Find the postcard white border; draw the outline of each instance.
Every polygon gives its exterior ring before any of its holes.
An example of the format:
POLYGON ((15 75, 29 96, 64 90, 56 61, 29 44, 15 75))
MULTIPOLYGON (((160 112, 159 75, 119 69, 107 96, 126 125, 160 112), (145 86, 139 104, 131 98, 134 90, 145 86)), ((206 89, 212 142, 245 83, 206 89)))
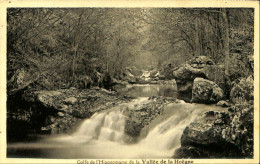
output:
MULTIPOLYGON (((78 8, 81 7, 112 7, 129 8, 152 7, 156 8, 163 7, 171 7, 176 8, 185 7, 189 8, 200 7, 222 7, 245 8, 254 8, 255 10, 254 53, 254 73, 254 84, 255 90, 254 95, 255 99, 254 104, 254 159, 191 159, 196 163, 259 163, 259 1, 230 0, 226 1, 222 0, 207 0, 209 1, 202 0, 198 1, 194 0, 147 0, 87 0, 84 1, 80 0, 33 0, 14 0, 10 1, 4 0, 0 1, 0 55, 0 74, 1 78, 0 85, 0 163, 77 163, 78 159, 30 159, 10 158, 6 158, 6 11, 8 7, 69 7, 67 8, 74 7, 78 8)), ((108 159, 105 161, 115 161, 112 159, 108 159)), ((87 160, 91 162, 91 159, 87 160)), ((161 159, 155 159, 159 161, 161 159)), ((139 163, 142 163, 141 159, 139 163)))

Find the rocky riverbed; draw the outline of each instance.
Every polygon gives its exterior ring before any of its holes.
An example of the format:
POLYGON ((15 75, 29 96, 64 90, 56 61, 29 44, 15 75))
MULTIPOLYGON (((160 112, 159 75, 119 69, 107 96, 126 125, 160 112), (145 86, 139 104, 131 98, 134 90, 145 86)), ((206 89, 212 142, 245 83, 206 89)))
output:
POLYGON ((54 91, 27 91, 20 95, 19 94, 19 98, 11 99, 9 103, 12 110, 8 112, 7 117, 10 129, 9 135, 15 135, 16 129, 12 130, 17 123, 17 127, 23 125, 27 127, 28 131, 32 130, 40 132, 51 133, 66 133, 70 131, 79 121, 83 119, 88 118, 95 113, 104 110, 108 109, 121 103, 129 101, 131 98, 120 96, 115 93, 115 92, 100 88, 96 87, 91 89, 81 90, 74 88, 66 89, 62 89, 54 91))
POLYGON ((253 118, 253 113, 254 109, 252 103, 235 105, 228 108, 228 111, 220 112, 211 111, 204 113, 203 117, 200 121, 194 122, 187 126, 184 131, 181 140, 181 148, 177 149, 175 152, 174 158, 235 158, 248 158, 253 157, 253 127, 254 123, 253 118))
MULTIPOLYGON (((11 100, 9 108, 13 110, 7 113, 10 140, 21 132, 16 130, 16 126, 24 126, 23 133, 33 131, 40 133, 54 134, 65 133, 71 133, 73 128, 84 119, 89 118, 95 113, 107 110, 122 104, 135 100, 136 98, 125 95, 120 95, 116 92, 97 87, 91 89, 81 90, 74 88, 66 89, 62 89, 54 91, 26 91, 17 98, 11 100)), ((165 106, 170 103, 176 101, 176 98, 170 97, 156 97, 144 98, 148 100, 132 107, 131 110, 129 106, 125 112, 125 113, 129 118, 127 124, 126 133, 136 138, 139 135, 142 128, 163 112, 165 106)))
MULTIPOLYGON (((223 107, 223 111, 207 111, 197 117, 201 117, 190 123, 181 133, 181 146, 174 152, 172 157, 177 158, 249 158, 253 157, 253 131, 254 119, 253 75, 245 78, 238 79, 232 83, 228 99, 222 85, 222 81, 217 81, 208 74, 208 68, 214 66, 211 60, 204 58, 197 58, 181 67, 173 70, 172 75, 174 79, 168 80, 160 80, 156 79, 146 81, 147 85, 170 85, 175 87, 178 91, 178 98, 185 100, 187 104, 194 103, 209 104, 223 107)), ((17 90, 13 89, 14 94, 8 96, 7 126, 8 142, 28 140, 28 134, 71 134, 77 125, 94 114, 120 107, 123 114, 127 117, 124 129, 124 133, 129 136, 128 143, 135 143, 154 120, 165 113, 166 107, 170 104, 182 103, 185 101, 176 99, 176 97, 154 96, 138 99, 134 97, 114 91, 98 87, 92 87, 89 89, 79 89, 72 87, 68 89, 48 90, 35 90, 25 87, 21 87, 17 90)), ((119 84, 121 89, 130 84, 126 82, 119 84)))

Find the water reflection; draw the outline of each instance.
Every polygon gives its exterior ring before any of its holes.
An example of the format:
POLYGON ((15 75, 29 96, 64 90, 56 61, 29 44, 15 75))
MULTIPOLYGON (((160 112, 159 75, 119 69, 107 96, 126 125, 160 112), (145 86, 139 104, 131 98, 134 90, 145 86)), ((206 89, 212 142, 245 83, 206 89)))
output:
POLYGON ((126 95, 134 97, 148 97, 157 96, 172 97, 176 97, 177 95, 177 87, 172 85, 129 85, 124 88, 116 90, 119 94, 126 95))

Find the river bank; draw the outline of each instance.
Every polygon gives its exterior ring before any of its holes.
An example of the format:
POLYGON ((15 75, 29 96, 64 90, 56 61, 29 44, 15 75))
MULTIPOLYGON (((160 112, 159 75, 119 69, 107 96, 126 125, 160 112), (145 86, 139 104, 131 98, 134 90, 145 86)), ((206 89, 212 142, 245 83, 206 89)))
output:
POLYGON ((52 135, 44 138, 39 142, 13 143, 9 144, 8 153, 10 157, 20 157, 28 156, 33 157, 64 158, 120 158, 171 158, 174 150, 180 146, 180 141, 182 133, 185 127, 194 121, 200 119, 200 114, 210 110, 223 111, 223 108, 212 105, 195 104, 191 104, 180 101, 166 101, 167 105, 163 102, 160 104, 165 107, 155 109, 161 113, 152 113, 150 118, 144 115, 150 111, 151 109, 146 110, 145 108, 158 103, 158 98, 149 99, 147 98, 140 98, 127 103, 123 103, 108 110, 94 114, 90 119, 86 119, 72 134, 68 134, 52 135), (143 123, 143 127, 139 136, 130 136, 130 131, 126 132, 128 127, 132 127, 130 120, 134 121, 135 118, 136 123, 143 123), (130 140, 134 138, 137 140, 130 140))
MULTIPOLYGON (((72 88, 70 89, 51 91, 39 91, 23 95, 23 100, 30 102, 30 112, 35 112, 35 114, 27 115, 24 113, 12 113, 9 117, 9 126, 15 128, 12 121, 16 118, 19 123, 17 126, 21 127, 23 119, 25 128, 20 131, 19 130, 9 131, 9 155, 12 156, 18 152, 30 152, 30 145, 19 146, 19 142, 33 142, 39 139, 36 138, 29 141, 28 134, 45 134, 40 137, 60 135, 73 135, 83 124, 84 120, 90 120, 99 113, 109 113, 112 111, 120 110, 115 116, 121 115, 126 118, 124 122, 122 134, 127 136, 122 138, 122 142, 132 145, 130 150, 126 146, 122 149, 128 152, 134 147, 139 148, 145 145, 152 145, 158 143, 156 147, 162 147, 167 150, 167 146, 162 146, 165 141, 171 145, 179 143, 179 147, 161 156, 179 158, 222 158, 226 157, 235 158, 252 157, 253 147, 252 135, 253 119, 253 106, 252 102, 235 105, 224 103, 207 105, 192 103, 186 103, 173 97, 168 97, 158 96, 138 98, 118 94, 117 92, 99 88, 94 88, 86 90, 80 90, 72 88), (172 129, 172 136, 155 130, 167 119, 174 121, 164 125, 169 131, 172 129), (183 127, 176 132, 176 126, 183 127), (165 135, 165 139, 161 140, 160 135, 165 135), (19 139, 16 135, 22 136, 24 132, 24 137, 19 139), (188 120, 185 124, 181 119, 188 120), (192 120, 188 116, 194 116, 192 120), (16 139, 12 141, 12 136, 16 139), (28 130, 26 135, 26 129, 28 130)), ((109 119, 111 114, 107 114, 103 119, 98 121, 97 127, 90 125, 85 126, 85 130, 93 128, 94 132, 101 127, 105 126, 105 120, 109 119)), ((55 150, 56 154, 61 154, 53 144, 55 143, 44 143, 50 146, 51 151, 55 150)), ((146 149, 141 149, 148 152, 147 157, 148 157, 156 152, 151 152, 146 149)), ((106 139, 110 140, 112 133, 104 135, 106 139)), ((81 140, 75 138, 67 143, 73 143, 81 140)), ((92 147, 91 150, 97 154, 99 149, 92 147)), ((120 123, 113 122, 113 115, 110 125, 117 125, 120 123)), ((65 157, 61 158, 78 157, 72 154, 65 157)), ((82 152, 81 148, 75 148, 76 152, 82 152)), ((57 158, 57 156, 49 154, 49 157, 57 158)), ((121 143, 117 140, 112 140, 116 144, 121 143)), ((103 133, 100 130, 97 137, 103 133)), ((109 152, 111 158, 114 155, 109 152)), ((89 135, 89 133, 85 133, 84 136, 89 135)), ((38 149, 43 149, 38 145, 38 149)), ((65 152, 67 147, 63 147, 65 152)), ((133 153, 133 158, 137 156, 133 153)), ((125 156, 121 154, 121 159, 125 156)), ((154 149, 155 147, 150 147, 150 149, 154 149)), ((30 153, 24 155, 30 156, 30 153)), ((36 153, 36 157, 40 155, 36 153)), ((90 153, 95 157, 94 153, 90 153)))
MULTIPOLYGON (((142 149, 153 154, 153 155, 158 154, 149 150, 160 146, 165 154, 161 154, 162 157, 185 158, 249 158, 253 157, 253 126, 254 122, 253 91, 253 76, 238 79, 229 85, 231 91, 227 94, 223 87, 222 82, 215 79, 207 72, 212 69, 212 62, 207 58, 200 57, 200 58, 185 64, 181 67, 174 70, 169 80, 165 79, 163 81, 159 74, 155 77, 150 77, 149 73, 145 72, 144 77, 134 77, 129 73, 130 78, 125 77, 126 81, 117 81, 112 90, 101 88, 97 86, 86 89, 71 87, 69 89, 47 90, 41 90, 23 89, 8 97, 7 128, 8 140, 9 146, 19 142, 25 142, 37 140, 37 136, 44 134, 50 137, 54 135, 73 135, 78 134, 78 130, 83 128, 83 132, 78 136, 69 142, 81 141, 83 136, 83 142, 98 142, 103 139, 120 144, 120 149, 123 143, 143 147, 148 145, 153 147, 142 149), (198 67, 202 63, 204 67, 198 67), (30 139, 28 136, 36 136, 30 139)), ((10 154, 14 155, 15 146, 9 149, 10 154)), ((129 149, 125 147, 123 150, 130 151, 129 149)), ((90 148, 98 151, 98 148, 90 148)), ((81 152, 81 148, 77 151, 81 152)))

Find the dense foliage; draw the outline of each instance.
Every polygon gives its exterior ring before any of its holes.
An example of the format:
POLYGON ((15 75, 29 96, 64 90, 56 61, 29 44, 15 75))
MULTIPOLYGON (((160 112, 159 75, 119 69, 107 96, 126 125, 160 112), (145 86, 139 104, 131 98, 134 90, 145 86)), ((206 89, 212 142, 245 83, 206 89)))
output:
POLYGON ((248 56, 253 55, 254 27, 254 13, 253 9, 233 9, 223 8, 205 9, 197 8, 185 9, 163 8, 135 8, 131 9, 107 8, 80 8, 76 9, 66 8, 9 8, 7 14, 8 27, 7 40, 8 48, 7 59, 8 69, 8 79, 9 81, 17 69, 31 67, 37 68, 41 75, 40 83, 41 87, 49 89, 67 87, 75 85, 79 79, 87 79, 97 84, 101 78, 108 76, 119 80, 126 67, 135 67, 139 70, 157 69, 160 70, 170 63, 175 67, 179 66, 194 56, 198 56, 202 55, 210 57, 215 63, 224 67, 226 76, 232 81, 240 77, 249 75, 248 56))
MULTIPOLYGON (((111 133, 112 138, 116 137, 115 130, 121 135, 121 131, 130 136, 129 142, 134 143, 139 136, 143 136, 141 132, 148 132, 158 123, 167 117, 181 117, 174 120, 178 128, 177 135, 179 135, 184 125, 188 124, 181 138, 181 147, 175 152, 176 158, 235 157, 253 157, 253 124, 254 76, 252 76, 254 67, 254 10, 247 8, 8 8, 7 13, 7 135, 8 141, 19 139, 28 141, 27 133, 66 133, 80 121, 99 112, 103 113, 102 119, 94 120, 95 128, 100 130, 97 134, 102 134, 101 127, 109 130, 104 121, 111 121, 111 125, 117 124, 123 118, 127 118, 125 129, 114 129, 111 133), (146 92, 153 90, 159 93, 154 96, 150 96, 147 100, 141 99, 127 103, 138 95, 139 90, 134 91, 134 97, 127 95, 128 91, 133 90, 126 84, 148 84, 171 85, 171 89, 153 89, 149 86, 142 89, 146 92), (211 106, 200 106, 198 110, 190 104, 180 101, 209 104, 214 103, 223 107, 223 112, 211 106), (119 109, 125 117, 106 117, 110 114, 101 112, 119 109), (170 93, 170 97, 159 96, 162 92, 170 93), (206 108, 210 111, 195 119, 206 108), (107 90, 111 88, 119 92, 107 90), (173 102, 172 106, 166 105, 173 102)), ((167 138, 168 143, 176 145, 176 134, 170 143, 167 138)), ((15 148, 15 155, 19 154, 19 150, 15 148)))

